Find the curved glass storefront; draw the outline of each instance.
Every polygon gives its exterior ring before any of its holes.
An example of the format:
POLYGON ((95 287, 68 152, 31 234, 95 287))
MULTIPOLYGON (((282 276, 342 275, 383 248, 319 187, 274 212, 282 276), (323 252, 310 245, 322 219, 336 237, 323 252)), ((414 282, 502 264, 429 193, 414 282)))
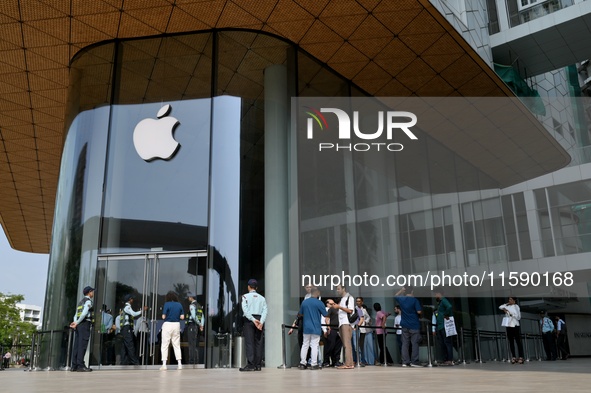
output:
MULTIPOLYGON (((175 290, 187 310, 186 293, 194 292, 204 309, 206 331, 201 338, 199 362, 210 368, 241 364, 239 359, 231 359, 242 327, 239 300, 249 278, 257 278, 271 309, 265 333, 266 361, 270 367, 281 364, 281 324, 294 320, 303 294, 302 274, 366 274, 378 277, 490 266, 505 267, 536 255, 525 239, 530 236, 523 194, 503 195, 494 180, 417 128, 418 141, 406 145, 403 154, 365 154, 356 150, 322 154, 308 145, 297 123, 306 123, 301 116, 291 116, 290 97, 364 97, 365 93, 292 44, 259 31, 214 31, 109 42, 84 49, 72 60, 67 132, 60 172, 51 249, 44 329, 60 329, 69 324, 83 287, 96 285, 94 334, 89 364, 121 366, 120 343, 101 329, 105 309, 116 317, 126 294, 134 294, 147 308, 145 328, 137 331, 137 352, 145 367, 160 363, 158 328, 165 293, 175 290)), ((454 303, 459 327, 470 329, 483 324, 497 330, 492 317, 508 292, 503 287, 474 296, 458 294, 454 303)), ((381 303, 385 310, 393 311, 393 288, 355 284, 352 295, 365 297, 365 304, 381 303)), ((65 365, 65 356, 54 350, 47 361, 55 368, 65 365)), ((331 284, 320 284, 323 299, 335 295, 331 284)), ((297 343, 287 341, 287 357, 297 357, 297 343)), ((423 305, 434 302, 429 290, 419 293, 423 305)), ((535 315, 530 314, 524 328, 536 332, 535 315)), ((188 361, 187 340, 183 338, 183 361, 188 361)))

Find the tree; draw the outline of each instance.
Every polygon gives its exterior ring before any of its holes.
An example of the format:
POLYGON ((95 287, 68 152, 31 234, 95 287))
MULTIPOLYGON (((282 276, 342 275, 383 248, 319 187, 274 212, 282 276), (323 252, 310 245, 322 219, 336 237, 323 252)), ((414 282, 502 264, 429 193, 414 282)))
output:
POLYGON ((0 345, 6 347, 10 347, 16 344, 30 344, 31 338, 36 329, 34 325, 30 323, 21 321, 20 316, 20 311, 16 304, 21 302, 25 299, 23 295, 6 295, 0 292, 0 345))

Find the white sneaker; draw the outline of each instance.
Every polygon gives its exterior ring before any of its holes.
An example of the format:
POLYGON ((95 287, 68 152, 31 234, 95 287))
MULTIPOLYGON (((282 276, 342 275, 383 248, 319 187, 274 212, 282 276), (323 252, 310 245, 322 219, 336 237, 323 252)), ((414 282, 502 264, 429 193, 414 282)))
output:
POLYGON ((412 363, 411 362, 410 367, 420 368, 424 367, 421 365, 412 363))
POLYGON ((162 365, 159 369, 161 371, 165 371, 167 370, 167 366, 166 365, 162 365))
POLYGON ((178 364, 178 368, 176 369, 181 370, 182 370, 183 366, 182 368, 182 364, 178 364))

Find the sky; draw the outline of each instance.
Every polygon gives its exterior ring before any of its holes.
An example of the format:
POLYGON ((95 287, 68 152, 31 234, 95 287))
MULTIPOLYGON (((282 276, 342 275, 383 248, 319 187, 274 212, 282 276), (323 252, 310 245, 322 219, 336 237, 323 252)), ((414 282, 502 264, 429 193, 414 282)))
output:
POLYGON ((49 254, 40 254, 28 253, 14 250, 10 246, 1 226, 0 228, 0 292, 7 294, 22 294, 25 298, 22 303, 29 305, 33 305, 43 307, 45 294, 48 266, 49 254))

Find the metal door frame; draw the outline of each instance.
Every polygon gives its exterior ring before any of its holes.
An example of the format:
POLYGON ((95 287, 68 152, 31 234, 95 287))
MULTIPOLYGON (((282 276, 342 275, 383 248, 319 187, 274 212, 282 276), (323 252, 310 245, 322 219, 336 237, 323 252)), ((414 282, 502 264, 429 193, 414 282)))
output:
MULTIPOLYGON (((187 251, 150 251, 144 252, 122 253, 100 254, 97 257, 97 262, 104 261, 107 263, 107 272, 109 260, 139 260, 144 259, 143 286, 142 300, 141 304, 146 306, 148 293, 152 294, 151 304, 148 305, 149 309, 150 323, 150 339, 154 331, 158 316, 155 314, 157 310, 156 297, 152 295, 157 291, 157 286, 159 278, 159 263, 160 259, 168 259, 180 257, 208 257, 208 252, 205 250, 191 250, 187 251)), ((119 369, 128 369, 138 367, 145 369, 157 369, 161 364, 143 364, 139 366, 120 365, 108 366, 99 365, 99 368, 114 370, 119 369)), ((144 356, 146 335, 140 335, 139 352, 140 357, 144 356)), ((154 359, 156 345, 154 340, 151 340, 150 351, 149 356, 154 359)), ((103 350, 101 346, 101 355, 103 350)))

